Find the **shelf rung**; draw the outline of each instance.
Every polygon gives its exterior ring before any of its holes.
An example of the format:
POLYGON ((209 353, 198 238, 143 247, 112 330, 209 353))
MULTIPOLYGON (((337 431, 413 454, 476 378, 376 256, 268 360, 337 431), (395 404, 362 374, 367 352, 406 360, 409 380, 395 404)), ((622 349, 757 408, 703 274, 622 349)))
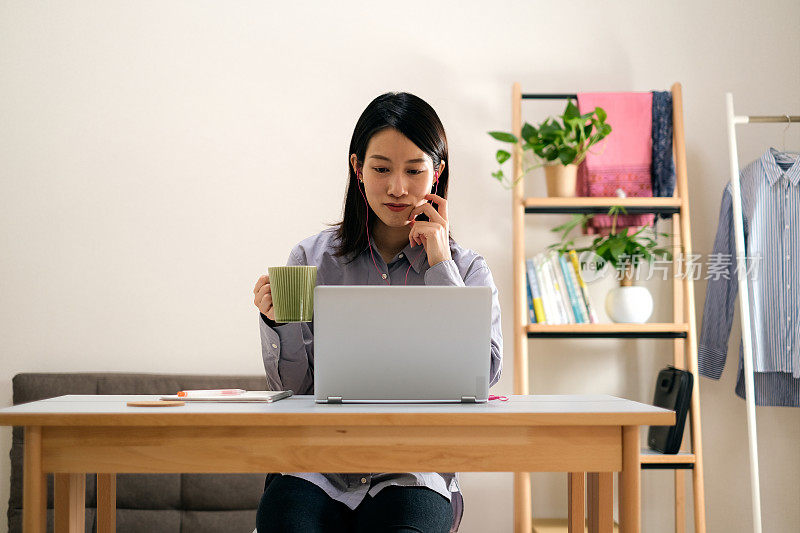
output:
POLYGON ((523 199, 523 205, 526 213, 606 213, 611 206, 618 205, 624 206, 628 214, 642 214, 655 213, 662 214, 679 213, 681 206, 681 198, 673 197, 630 197, 626 198, 610 197, 572 197, 568 198, 552 197, 529 197, 523 199))
POLYGON ((593 324, 528 324, 527 329, 527 338, 552 338, 571 337, 594 338, 686 338, 689 328, 688 323, 647 323, 641 324, 619 323, 597 323, 593 324))
POLYGON ((692 469, 696 461, 696 455, 690 452, 680 452, 676 454, 665 454, 646 448, 642 448, 640 455, 641 469, 692 469))
MULTIPOLYGON (((533 520, 532 529, 533 533, 568 533, 568 519, 548 518, 537 518, 533 520)), ((619 525, 615 521, 613 525, 613 530, 615 533, 619 531, 619 525)), ((588 532, 588 524, 583 530, 588 532)))

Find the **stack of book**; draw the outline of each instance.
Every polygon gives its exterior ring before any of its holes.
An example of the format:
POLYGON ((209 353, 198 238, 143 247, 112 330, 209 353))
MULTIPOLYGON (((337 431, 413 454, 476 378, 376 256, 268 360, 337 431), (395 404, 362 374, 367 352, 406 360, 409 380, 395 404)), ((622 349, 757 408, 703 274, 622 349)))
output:
POLYGON ((537 255, 526 260, 526 274, 528 285, 528 295, 530 323, 551 324, 597 323, 598 319, 589 295, 588 289, 581 276, 579 260, 575 251, 571 250, 566 254, 551 250, 537 255))

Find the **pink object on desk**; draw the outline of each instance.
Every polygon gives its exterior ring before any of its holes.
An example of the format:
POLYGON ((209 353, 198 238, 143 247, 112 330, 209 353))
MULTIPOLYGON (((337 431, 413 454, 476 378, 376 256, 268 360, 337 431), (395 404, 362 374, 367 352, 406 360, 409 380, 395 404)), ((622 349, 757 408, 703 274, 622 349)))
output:
MULTIPOLYGON (((595 107, 602 107, 607 113, 607 122, 612 128, 612 132, 604 139, 592 147, 579 167, 577 190, 579 196, 600 197, 615 197, 619 188, 629 197, 652 197, 651 165, 652 159, 652 92, 629 93, 578 93, 578 107, 581 114, 593 111, 595 107)), ((639 215, 620 215, 617 220, 617 228, 653 224, 654 214, 639 215)), ((589 233, 609 234, 613 217, 606 215, 596 215, 588 222, 589 233)))
POLYGON ((178 397, 205 396, 231 396, 244 394, 246 391, 242 389, 214 389, 210 390, 189 390, 179 391, 177 394, 178 397))

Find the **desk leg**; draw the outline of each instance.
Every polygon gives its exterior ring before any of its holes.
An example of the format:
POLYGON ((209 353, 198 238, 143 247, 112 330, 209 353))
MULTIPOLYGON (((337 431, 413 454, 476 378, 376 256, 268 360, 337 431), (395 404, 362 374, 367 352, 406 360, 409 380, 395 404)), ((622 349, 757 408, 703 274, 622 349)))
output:
POLYGON ((97 473, 97 533, 114 533, 116 530, 116 474, 103 474, 97 473))
POLYGON ((569 533, 583 533, 585 526, 585 501, 584 497, 585 485, 585 478, 583 472, 570 472, 568 475, 568 492, 569 498, 568 515, 569 533))
POLYGON ((83 533, 85 529, 85 473, 77 474, 55 474, 54 485, 54 533, 83 533))
POLYGON ((46 531, 47 482, 42 463, 42 428, 38 426, 25 426, 24 433, 23 478, 23 529, 25 533, 42 533, 46 531))
POLYGON ((675 533, 685 533, 685 525, 686 521, 685 510, 685 480, 684 471, 680 469, 676 469, 674 472, 675 496, 675 533))
POLYGON ((597 516, 598 512, 597 473, 587 472, 586 475, 586 488, 587 510, 587 529, 588 533, 598 533, 597 516))
POLYGON ((589 533, 613 533, 613 473, 609 472, 602 472, 600 473, 587 473, 587 479, 588 519, 588 529, 589 533))
POLYGON ((639 431, 638 426, 622 426, 623 457, 619 488, 620 510, 620 533, 639 533, 641 525, 640 504, 641 490, 640 486, 641 482, 639 431))
POLYGON ((515 500, 514 511, 514 533, 531 533, 532 529, 531 480, 531 476, 530 472, 514 472, 514 479, 515 500))

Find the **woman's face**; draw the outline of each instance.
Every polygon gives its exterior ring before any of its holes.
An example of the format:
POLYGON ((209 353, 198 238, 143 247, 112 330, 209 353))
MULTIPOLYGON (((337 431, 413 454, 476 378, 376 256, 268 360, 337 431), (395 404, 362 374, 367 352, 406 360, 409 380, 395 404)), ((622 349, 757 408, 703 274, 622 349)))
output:
MULTIPOLYGON (((385 225, 392 227, 401 227, 409 225, 408 216, 413 208, 424 203, 426 194, 433 192, 434 174, 432 159, 395 128, 387 128, 373 135, 368 144, 362 169, 363 185, 369 205, 385 225), (398 206, 393 209, 389 206, 398 206)), ((358 164, 356 155, 351 153, 351 164, 357 172, 358 164)), ((439 164, 439 175, 444 168, 445 163, 439 164)))

